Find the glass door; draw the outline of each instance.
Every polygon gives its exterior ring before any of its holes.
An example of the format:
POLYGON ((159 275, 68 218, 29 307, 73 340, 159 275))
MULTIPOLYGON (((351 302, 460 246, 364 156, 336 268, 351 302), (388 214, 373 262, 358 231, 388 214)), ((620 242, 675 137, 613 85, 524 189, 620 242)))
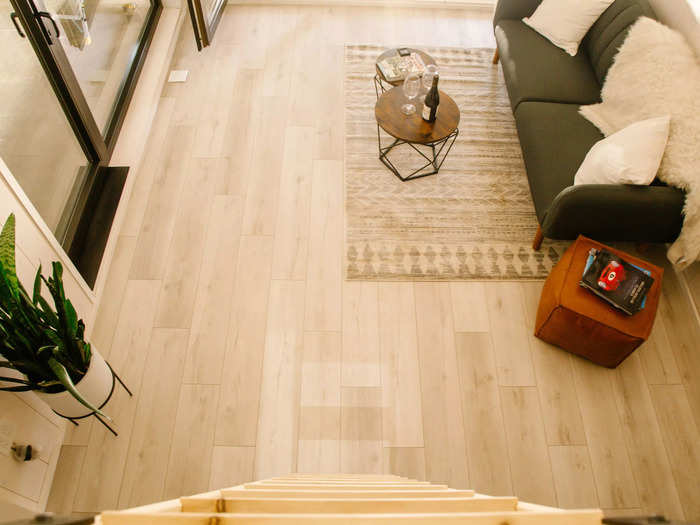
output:
POLYGON ((72 259, 86 256, 75 248, 84 244, 85 230, 102 220, 108 234, 112 218, 101 215, 101 203, 118 201, 122 187, 110 183, 108 166, 125 115, 162 8, 160 0, 11 0, 0 10, 3 45, 0 56, 0 154, 29 199, 72 259), (112 199, 106 198, 103 191, 111 191, 112 199))
POLYGON ((15 17, 27 26, 27 33, 41 59, 60 76, 61 95, 70 99, 70 104, 79 111, 82 124, 94 137, 92 142, 105 142, 106 149, 110 149, 111 125, 129 87, 127 80, 136 68, 137 75, 161 8, 160 0, 11 0, 15 11, 15 17))
POLYGON ((200 51, 205 47, 210 45, 226 4, 226 0, 187 0, 189 12, 194 32, 197 47, 200 51))
POLYGON ((93 162, 86 155, 74 133, 28 40, 19 36, 11 21, 17 22, 16 18, 10 19, 11 7, 6 2, 0 9, 2 44, 0 51, 0 156, 46 223, 55 232, 60 230, 65 210, 70 206, 71 196, 86 178, 88 166, 93 162))
POLYGON ((108 131, 108 125, 125 79, 130 70, 132 61, 137 52, 143 30, 146 25, 152 4, 151 0, 130 0, 124 1, 104 0, 33 0, 38 9, 47 11, 56 22, 61 35, 56 40, 76 79, 82 94, 101 133, 106 136, 108 131))

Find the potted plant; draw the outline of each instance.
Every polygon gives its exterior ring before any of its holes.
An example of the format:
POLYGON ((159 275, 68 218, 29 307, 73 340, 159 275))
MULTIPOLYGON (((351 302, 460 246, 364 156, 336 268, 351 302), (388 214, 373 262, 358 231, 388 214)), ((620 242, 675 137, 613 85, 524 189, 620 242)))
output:
POLYGON ((113 374, 105 361, 84 339, 85 324, 78 317, 70 300, 66 298, 62 278, 62 265, 58 262, 52 262, 52 276, 47 279, 42 274, 41 267, 37 270, 31 297, 17 278, 15 263, 15 218, 12 213, 7 220, 0 234, 0 356, 5 359, 0 361, 0 369, 14 370, 22 374, 0 375, 0 390, 17 392, 33 390, 58 414, 68 418, 79 418, 95 413, 110 419, 98 409, 109 398, 113 385, 113 374), (46 285, 52 300, 53 306, 42 296, 42 284, 46 285))

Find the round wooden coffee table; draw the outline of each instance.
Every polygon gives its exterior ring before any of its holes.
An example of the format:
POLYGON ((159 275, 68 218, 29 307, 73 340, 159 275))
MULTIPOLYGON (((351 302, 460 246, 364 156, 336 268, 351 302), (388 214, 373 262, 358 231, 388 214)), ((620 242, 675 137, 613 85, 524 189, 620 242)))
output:
POLYGON ((417 111, 411 115, 404 115, 400 108, 407 100, 401 87, 395 87, 381 94, 375 106, 379 151, 379 160, 402 181, 410 180, 438 173, 459 133, 460 111, 453 99, 441 90, 436 122, 431 123, 426 122, 421 118, 422 104, 419 99, 413 99, 417 111), (404 177, 387 156, 394 148, 406 144, 428 162, 404 177), (381 129, 395 140, 388 146, 382 146, 381 129), (421 147, 429 152, 424 152, 421 147))
MULTIPOLYGON (((383 60, 389 57, 395 56, 398 52, 398 48, 393 48, 382 53, 375 61, 375 67, 376 73, 374 79, 377 96, 389 89, 385 85, 394 86, 398 86, 403 84, 403 79, 392 81, 391 82, 386 79, 378 65, 383 60)), ((418 54, 425 65, 436 65, 435 61, 432 57, 422 50, 411 48, 406 48, 409 52, 418 54)))

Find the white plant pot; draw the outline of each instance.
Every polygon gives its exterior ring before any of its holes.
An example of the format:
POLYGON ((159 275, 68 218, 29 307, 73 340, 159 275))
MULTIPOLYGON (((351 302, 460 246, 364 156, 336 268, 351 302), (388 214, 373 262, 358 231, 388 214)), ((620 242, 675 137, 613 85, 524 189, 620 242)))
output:
MULTIPOLYGON (((87 372, 76 384, 76 388, 85 400, 98 407, 105 403, 111 393, 113 385, 113 378, 111 370, 100 354, 93 350, 87 372)), ((93 412, 77 401, 70 392, 64 391, 57 393, 48 393, 36 391, 37 395, 51 407, 59 415, 69 418, 77 418, 89 415, 93 412)))

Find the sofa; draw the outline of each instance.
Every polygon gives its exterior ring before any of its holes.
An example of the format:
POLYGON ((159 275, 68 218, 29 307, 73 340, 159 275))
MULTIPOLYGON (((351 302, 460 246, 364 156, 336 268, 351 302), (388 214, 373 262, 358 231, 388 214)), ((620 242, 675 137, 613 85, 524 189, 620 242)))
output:
POLYGON ((520 21, 534 12, 541 0, 498 0, 493 22, 497 46, 494 63, 500 61, 519 137, 530 189, 539 225, 533 247, 538 250, 544 237, 554 239, 574 239, 580 234, 603 241, 672 242, 681 231, 684 193, 657 180, 649 186, 605 185, 573 185, 575 174, 591 147, 604 137, 598 129, 578 113, 580 106, 600 102, 600 92, 608 70, 631 25, 641 16, 657 18, 647 0, 616 0, 593 25, 582 42, 577 55, 573 57, 520 21))

